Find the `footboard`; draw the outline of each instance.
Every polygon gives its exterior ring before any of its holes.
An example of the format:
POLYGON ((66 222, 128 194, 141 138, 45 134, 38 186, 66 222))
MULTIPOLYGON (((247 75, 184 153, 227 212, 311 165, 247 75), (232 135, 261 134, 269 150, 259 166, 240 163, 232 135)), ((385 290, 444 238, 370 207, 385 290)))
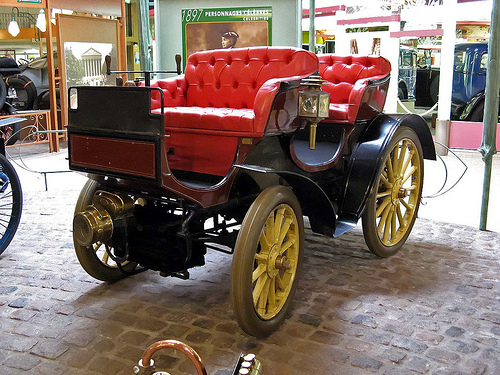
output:
POLYGON ((161 150, 165 134, 164 130, 163 113, 151 113, 151 93, 159 90, 159 95, 163 103, 163 94, 160 89, 145 87, 98 87, 84 86, 70 88, 70 102, 68 131, 69 139, 69 157, 70 169, 90 173, 103 174, 118 177, 132 177, 143 179, 160 181, 161 171, 161 150))

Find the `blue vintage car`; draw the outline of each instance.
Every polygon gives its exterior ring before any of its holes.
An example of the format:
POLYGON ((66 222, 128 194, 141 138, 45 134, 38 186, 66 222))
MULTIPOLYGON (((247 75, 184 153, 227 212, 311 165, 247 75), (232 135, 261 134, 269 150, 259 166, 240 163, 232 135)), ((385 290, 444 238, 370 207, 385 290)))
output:
MULTIPOLYGON (((460 43, 455 46, 454 65, 452 92, 452 99, 451 120, 478 121, 483 121, 484 103, 486 80, 486 73, 488 54, 488 41, 474 42, 460 43)), ((437 102, 439 82, 439 68, 433 67, 427 65, 418 68, 417 76, 416 105, 431 106, 437 102)))
POLYGON ((483 121, 484 104, 486 81, 486 74, 488 55, 488 41, 483 42, 463 43, 455 45, 455 54, 452 97, 452 109, 451 118, 470 121, 483 121))

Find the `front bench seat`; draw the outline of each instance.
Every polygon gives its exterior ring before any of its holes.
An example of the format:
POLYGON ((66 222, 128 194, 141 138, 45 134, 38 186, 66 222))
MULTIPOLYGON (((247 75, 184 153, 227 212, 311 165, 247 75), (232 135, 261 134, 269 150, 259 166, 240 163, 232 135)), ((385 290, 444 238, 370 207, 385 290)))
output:
POLYGON ((318 55, 319 61, 319 75, 328 82, 322 89, 330 94, 330 100, 329 117, 324 122, 353 124, 357 121, 364 120, 370 120, 382 111, 386 98, 391 68, 390 62, 381 56, 340 56, 333 54, 318 55))

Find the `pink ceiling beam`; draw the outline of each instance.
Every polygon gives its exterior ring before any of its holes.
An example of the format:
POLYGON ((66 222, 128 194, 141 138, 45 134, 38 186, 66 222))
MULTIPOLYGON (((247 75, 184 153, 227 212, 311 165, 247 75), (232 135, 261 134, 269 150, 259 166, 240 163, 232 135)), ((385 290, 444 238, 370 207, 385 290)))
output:
POLYGON ((428 29, 426 30, 412 30, 393 32, 390 33, 390 37, 393 38, 417 37, 424 37, 443 36, 444 30, 442 29, 428 29))
MULTIPOLYGON (((319 17, 331 15, 335 15, 337 11, 341 11, 345 10, 345 5, 336 5, 338 6, 334 6, 326 7, 316 8, 315 17, 319 17)), ((309 18, 309 9, 303 9, 303 18, 309 18)))
POLYGON ((395 22, 399 22, 401 19, 399 14, 394 14, 389 16, 369 17, 364 18, 350 19, 338 20, 337 23, 339 25, 363 24, 368 23, 374 23, 395 22))

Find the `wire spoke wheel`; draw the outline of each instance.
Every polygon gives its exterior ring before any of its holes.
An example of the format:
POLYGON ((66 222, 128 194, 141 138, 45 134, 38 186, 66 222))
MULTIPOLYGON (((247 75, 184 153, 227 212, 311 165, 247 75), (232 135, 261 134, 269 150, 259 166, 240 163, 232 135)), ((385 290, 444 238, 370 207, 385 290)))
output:
POLYGON ((233 307, 237 320, 244 331, 258 337, 265 337, 274 331, 283 321, 290 302, 294 295, 301 266, 304 237, 304 226, 299 201, 288 187, 276 186, 267 189, 259 195, 248 211, 243 222, 236 244, 232 270, 232 280, 231 291, 233 307))
MULTIPOLYGON (((128 275, 122 271, 131 272, 136 268, 137 264, 129 261, 120 259, 115 256, 113 247, 107 245, 100 242, 96 242, 89 246, 84 246, 78 243, 74 236, 74 245, 77 256, 80 263, 86 272, 93 277, 99 280, 110 282, 120 279, 128 275)), ((75 214, 84 210, 87 206, 91 204, 94 195, 99 188, 99 184, 93 180, 88 180, 82 189, 75 208, 75 214)))
POLYGON ((0 255, 6 249, 12 240, 17 230, 20 221, 22 210, 22 192, 20 182, 16 172, 11 163, 4 156, 0 154, 0 255))
POLYGON ((366 242, 370 250, 377 255, 384 257, 392 255, 397 252, 406 241, 410 233, 417 215, 421 197, 423 182, 423 162, 422 149, 417 136, 411 129, 402 126, 394 135, 384 155, 383 163, 379 169, 376 181, 363 216, 363 230, 366 242))

